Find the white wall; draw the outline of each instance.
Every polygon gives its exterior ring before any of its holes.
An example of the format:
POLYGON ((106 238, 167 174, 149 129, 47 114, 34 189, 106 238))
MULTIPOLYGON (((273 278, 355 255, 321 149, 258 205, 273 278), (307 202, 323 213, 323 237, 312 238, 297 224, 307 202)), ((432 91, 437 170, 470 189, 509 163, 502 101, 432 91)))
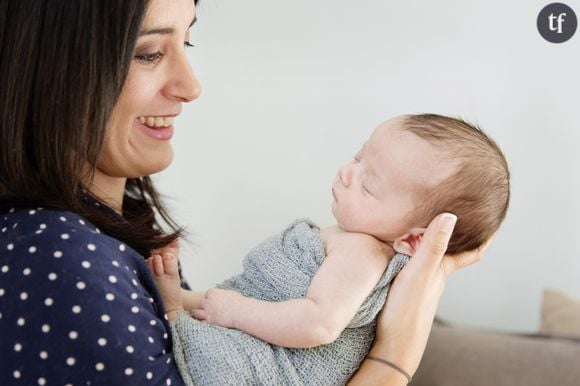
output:
MULTIPOLYGON (((184 110, 176 124, 174 164, 157 177, 162 191, 173 198, 168 201, 176 217, 192 232, 191 245, 185 245, 182 260, 191 285, 202 290, 239 271, 244 254, 254 245, 296 218, 308 217, 323 225, 333 223, 330 211, 330 185, 337 167, 348 160, 377 124, 388 118, 402 113, 429 112, 458 115, 480 124, 501 145, 511 165, 513 196, 508 217, 484 261, 451 277, 438 314, 444 318, 461 324, 519 330, 537 329, 542 289, 551 285, 580 297, 580 194, 579 151, 580 31, 567 43, 558 45, 545 42, 536 31, 536 16, 548 1, 526 0, 513 1, 303 0, 202 0, 192 38, 196 46, 189 55, 203 87, 202 97, 184 110)), ((580 1, 567 1, 570 6, 580 13, 580 1)))

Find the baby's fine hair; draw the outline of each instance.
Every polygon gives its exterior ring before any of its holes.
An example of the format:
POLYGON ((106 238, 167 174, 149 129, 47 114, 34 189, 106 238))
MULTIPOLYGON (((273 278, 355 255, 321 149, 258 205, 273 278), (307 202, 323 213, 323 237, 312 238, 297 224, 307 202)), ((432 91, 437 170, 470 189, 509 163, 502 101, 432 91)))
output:
POLYGON ((510 173, 505 157, 497 144, 478 127, 463 120, 434 114, 404 115, 401 129, 415 134, 446 154, 452 161, 458 164, 454 173, 434 187, 422 187, 417 193, 417 208, 409 217, 409 223, 425 226, 439 213, 449 212, 459 217, 446 252, 452 254, 478 248, 491 238, 505 218, 510 198, 510 173))

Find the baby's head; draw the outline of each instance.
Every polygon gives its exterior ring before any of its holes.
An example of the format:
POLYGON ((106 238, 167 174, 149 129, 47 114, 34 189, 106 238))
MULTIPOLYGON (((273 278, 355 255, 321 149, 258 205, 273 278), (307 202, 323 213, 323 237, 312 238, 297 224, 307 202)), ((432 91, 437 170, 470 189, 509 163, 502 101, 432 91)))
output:
POLYGON ((457 214, 458 220, 448 247, 448 253, 456 253, 477 248, 486 242, 495 232, 506 215, 510 194, 508 165, 499 147, 480 129, 461 120, 432 114, 399 116, 382 124, 376 129, 351 162, 341 168, 334 181, 332 211, 339 225, 347 231, 367 233, 392 245, 398 252, 413 255, 428 224, 438 213, 449 212, 457 214))

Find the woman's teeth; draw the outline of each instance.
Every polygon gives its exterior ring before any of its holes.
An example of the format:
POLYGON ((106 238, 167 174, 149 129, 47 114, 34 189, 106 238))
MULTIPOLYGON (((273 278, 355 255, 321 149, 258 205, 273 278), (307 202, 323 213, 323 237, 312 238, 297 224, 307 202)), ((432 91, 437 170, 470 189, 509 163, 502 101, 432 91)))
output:
POLYGON ((171 126, 173 122, 173 118, 171 117, 146 117, 142 116, 138 118, 138 119, 140 123, 150 127, 155 127, 159 128, 163 127, 167 127, 171 126))

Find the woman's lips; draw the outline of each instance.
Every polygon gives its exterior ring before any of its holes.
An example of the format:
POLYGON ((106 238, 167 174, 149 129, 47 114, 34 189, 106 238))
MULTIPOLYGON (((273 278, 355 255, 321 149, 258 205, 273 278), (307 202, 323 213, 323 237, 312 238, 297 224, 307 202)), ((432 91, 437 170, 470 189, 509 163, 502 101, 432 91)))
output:
POLYGON ((150 137, 159 140, 164 141, 168 140, 172 138, 174 129, 173 125, 165 127, 153 128, 146 125, 142 123, 137 119, 134 124, 143 132, 150 137))

